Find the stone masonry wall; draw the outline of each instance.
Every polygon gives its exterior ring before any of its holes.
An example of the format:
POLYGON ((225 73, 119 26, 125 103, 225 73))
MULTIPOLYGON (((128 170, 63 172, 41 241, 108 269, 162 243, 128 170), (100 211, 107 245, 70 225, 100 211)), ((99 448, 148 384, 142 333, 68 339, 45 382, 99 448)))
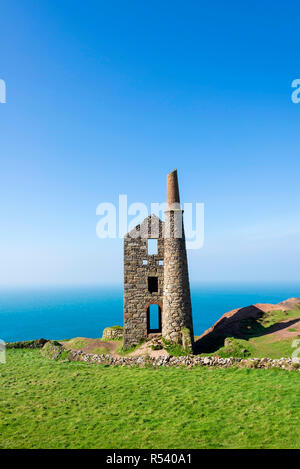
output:
POLYGON ((48 342, 41 351, 46 356, 51 359, 59 359, 65 351, 68 354, 63 357, 70 361, 82 361, 88 363, 94 363, 115 366, 141 367, 150 366, 155 368, 160 367, 185 367, 189 368, 196 367, 214 367, 223 368, 236 367, 245 368, 264 369, 279 368, 287 370, 294 370, 300 372, 300 358, 285 358, 277 359, 263 358, 259 359, 255 358, 249 358, 245 359, 239 358, 227 358, 211 357, 193 356, 193 355, 177 357, 171 356, 148 357, 146 356, 129 356, 123 357, 106 354, 89 354, 79 350, 66 350, 61 344, 57 343, 48 342))
POLYGON ((182 329, 187 328, 190 332, 191 343, 193 344, 194 337, 193 333, 192 312, 188 271, 186 248, 182 216, 182 210, 178 209, 174 211, 170 210, 166 212, 165 230, 168 230, 165 237, 164 244, 164 256, 165 260, 164 273, 163 317, 162 326, 162 334, 165 339, 174 342, 180 342, 182 339, 182 329))
POLYGON ((138 343, 141 340, 147 338, 148 331, 147 326, 147 309, 150 304, 158 304, 162 310, 163 293, 164 265, 160 265, 158 261, 164 261, 164 241, 162 236, 163 228, 163 222, 157 217, 152 215, 143 221, 144 222, 126 235, 124 239, 124 340, 123 347, 127 348, 138 343), (148 255, 147 238, 153 238, 158 240, 158 255, 148 255), (148 289, 148 276, 158 277, 158 292, 149 293, 148 289), (147 265, 143 265, 143 261, 147 261, 147 265))
POLYGON ((109 327, 104 329, 103 332, 102 339, 109 340, 114 340, 123 338, 123 327, 117 326, 109 327))

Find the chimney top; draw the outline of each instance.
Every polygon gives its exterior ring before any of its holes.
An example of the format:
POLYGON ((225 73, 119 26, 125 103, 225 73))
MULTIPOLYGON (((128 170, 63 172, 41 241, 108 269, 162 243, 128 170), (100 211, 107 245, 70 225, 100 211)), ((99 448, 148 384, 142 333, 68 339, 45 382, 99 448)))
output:
POLYGON ((178 184, 177 169, 174 169, 172 172, 167 175, 167 204, 168 206, 172 206, 174 204, 180 204, 179 188, 178 184))

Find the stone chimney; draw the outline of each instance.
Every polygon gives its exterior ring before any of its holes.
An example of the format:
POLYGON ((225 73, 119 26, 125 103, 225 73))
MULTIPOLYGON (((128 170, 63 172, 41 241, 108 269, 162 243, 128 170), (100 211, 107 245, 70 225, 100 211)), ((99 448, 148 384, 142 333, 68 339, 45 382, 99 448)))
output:
POLYGON ((165 222, 164 257, 164 277, 163 300, 162 329, 162 336, 167 340, 174 343, 181 343, 187 333, 186 329, 188 329, 191 343, 192 345, 194 338, 193 333, 192 312, 189 281, 187 258, 183 222, 183 211, 180 206, 180 198, 177 171, 176 169, 167 175, 167 209, 165 213, 166 218, 165 222))
POLYGON ((178 183, 177 169, 174 169, 172 172, 167 175, 167 206, 168 208, 172 208, 175 204, 180 204, 179 186, 178 183))

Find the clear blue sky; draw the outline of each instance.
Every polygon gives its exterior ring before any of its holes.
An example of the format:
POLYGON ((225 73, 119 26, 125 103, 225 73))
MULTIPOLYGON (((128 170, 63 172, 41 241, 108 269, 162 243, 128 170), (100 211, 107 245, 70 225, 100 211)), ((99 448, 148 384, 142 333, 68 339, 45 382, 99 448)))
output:
POLYGON ((295 2, 253 1, 249 2, 153 1, 2 0, 0 20, 0 78, 5 80, 7 88, 7 104, 0 104, 0 284, 77 284, 122 282, 122 244, 120 240, 99 240, 96 236, 96 207, 101 201, 117 202, 118 194, 128 194, 128 201, 162 201, 165 196, 165 176, 173 167, 178 167, 182 200, 205 202, 205 243, 203 249, 189 252, 191 281, 300 281, 300 193, 299 189, 300 157, 299 141, 300 106, 291 102, 291 82, 300 76, 299 45, 300 18, 295 2))

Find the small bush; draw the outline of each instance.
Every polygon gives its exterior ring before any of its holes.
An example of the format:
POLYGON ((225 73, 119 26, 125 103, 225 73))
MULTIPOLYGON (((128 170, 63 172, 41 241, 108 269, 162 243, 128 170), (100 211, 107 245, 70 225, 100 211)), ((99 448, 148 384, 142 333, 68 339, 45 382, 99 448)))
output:
POLYGON ((218 356, 222 358, 234 357, 235 358, 245 358, 251 356, 252 352, 253 352, 253 348, 249 343, 248 341, 241 339, 237 339, 230 337, 232 338, 226 338, 224 344, 224 346, 220 348, 217 352, 218 356))
POLYGON ((151 346, 152 350, 159 350, 163 349, 163 346, 160 344, 155 344, 157 345, 153 345, 151 346))
POLYGON ((125 349, 123 347, 123 341, 116 351, 116 353, 122 356, 125 356, 131 353, 140 347, 146 341, 143 339, 137 344, 125 349))
POLYGON ((187 350, 185 350, 181 344, 174 344, 168 341, 166 341, 163 337, 162 340, 164 345, 164 349, 171 355, 176 357, 177 356, 186 356, 190 354, 187 350))

